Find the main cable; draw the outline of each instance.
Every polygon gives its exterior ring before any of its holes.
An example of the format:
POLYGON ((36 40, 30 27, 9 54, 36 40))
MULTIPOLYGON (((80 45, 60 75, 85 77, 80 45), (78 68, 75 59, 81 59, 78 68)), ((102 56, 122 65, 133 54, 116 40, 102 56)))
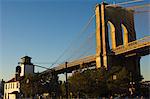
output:
POLYGON ((87 42, 88 44, 93 37, 93 34, 96 32, 92 32, 91 35, 88 36, 86 40, 85 38, 85 41, 81 44, 80 45, 77 49, 74 50, 72 54, 71 54, 69 58, 65 59, 67 60, 70 60, 75 54, 79 53, 80 50, 84 48, 85 45, 88 45, 87 42))
POLYGON ((57 63, 65 54, 69 49, 72 45, 73 47, 73 44, 76 40, 78 38, 85 32, 88 27, 95 16, 95 14, 91 16, 86 24, 83 28, 78 34, 80 34, 70 43, 69 47, 66 48, 63 52, 56 60, 50 67, 51 67, 57 63))

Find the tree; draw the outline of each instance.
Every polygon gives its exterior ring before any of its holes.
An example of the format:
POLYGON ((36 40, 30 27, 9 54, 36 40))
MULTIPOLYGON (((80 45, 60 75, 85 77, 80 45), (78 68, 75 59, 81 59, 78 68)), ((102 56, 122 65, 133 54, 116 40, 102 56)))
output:
POLYGON ((107 86, 108 84, 109 93, 113 95, 116 94, 121 94, 119 95, 123 94, 122 95, 128 94, 130 78, 128 70, 124 67, 117 66, 119 67, 115 66, 113 67, 109 70, 107 76, 108 74, 107 86), (116 78, 115 79, 112 77, 116 76, 116 78))
POLYGON ((86 96, 93 98, 95 97, 102 96, 106 96, 108 95, 107 91, 108 93, 108 90, 106 82, 106 69, 104 68, 99 68, 101 69, 97 69, 91 70, 89 69, 82 72, 78 72, 74 74, 70 77, 69 78, 69 91, 72 92, 73 95, 77 97, 79 94, 80 98, 86 96))
POLYGON ((32 75, 26 75, 23 80, 22 79, 20 83, 21 87, 20 86, 21 90, 21 91, 24 95, 24 97, 31 97, 32 95, 32 97, 36 94, 38 89, 37 84, 40 84, 37 82, 37 78, 36 78, 34 74, 34 76, 32 75), (36 83, 35 84, 35 82, 36 82, 36 83))
POLYGON ((5 81, 2 79, 0 83, 0 92, 3 96, 4 92, 4 85, 5 81))
POLYGON ((56 74, 55 75, 55 71, 51 71, 53 72, 44 73, 43 75, 38 73, 33 75, 26 75, 22 81, 21 79, 21 91, 24 95, 24 97, 33 97, 38 94, 39 95, 43 94, 44 93, 49 93, 51 96, 52 94, 56 96, 57 94, 58 96, 59 91, 58 93, 59 89, 58 89, 59 87, 58 78, 56 74))
POLYGON ((85 96, 92 97, 90 98, 95 98, 99 96, 103 96, 107 97, 109 95, 119 94, 122 95, 128 94, 129 91, 128 91, 130 79, 129 72, 125 67, 117 66, 113 66, 115 67, 112 67, 108 70, 107 70, 103 67, 102 67, 98 69, 89 69, 82 71, 84 72, 79 72, 75 73, 68 79, 69 83, 69 92, 71 92, 72 93, 74 97, 80 96, 81 98, 85 96), (116 78, 114 80, 113 77, 115 74, 116 78))

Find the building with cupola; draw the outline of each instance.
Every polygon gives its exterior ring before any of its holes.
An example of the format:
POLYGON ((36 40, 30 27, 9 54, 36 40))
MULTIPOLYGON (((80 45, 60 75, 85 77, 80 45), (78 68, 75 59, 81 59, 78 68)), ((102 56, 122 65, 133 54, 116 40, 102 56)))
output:
POLYGON ((32 58, 28 56, 25 56, 21 58, 21 62, 18 62, 18 66, 16 66, 16 72, 13 78, 8 81, 4 83, 4 99, 18 99, 20 96, 20 81, 24 79, 22 78, 26 77, 24 76, 29 74, 33 75, 34 73, 34 66, 32 62, 31 64, 31 60, 32 58))
POLYGON ((19 76, 25 76, 27 74, 33 74, 34 72, 34 66, 31 62, 31 57, 26 56, 21 58, 21 62, 17 63, 20 65, 18 67, 17 65, 18 70, 19 70, 21 71, 17 71, 19 72, 19 76), (21 69, 22 70, 20 70, 20 69, 21 69))

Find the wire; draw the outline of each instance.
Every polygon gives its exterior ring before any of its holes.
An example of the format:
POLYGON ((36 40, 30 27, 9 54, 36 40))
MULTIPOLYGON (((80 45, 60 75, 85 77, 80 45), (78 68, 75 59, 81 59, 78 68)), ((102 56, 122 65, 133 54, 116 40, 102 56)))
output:
POLYGON ((150 4, 143 4, 141 5, 131 6, 125 8, 134 9, 141 8, 150 7, 150 4))
POLYGON ((146 10, 142 11, 136 11, 135 14, 143 13, 150 12, 150 10, 146 10))
POLYGON ((131 0, 133 1, 121 2, 116 4, 118 5, 122 5, 131 3, 140 2, 145 1, 143 0, 131 0))
POLYGON ((53 64, 53 62, 33 62, 36 64, 53 64))
POLYGON ((72 45, 73 47, 73 43, 75 43, 76 39, 80 37, 82 33, 83 35, 84 32, 88 27, 95 16, 95 14, 91 16, 86 24, 83 28, 78 34, 80 34, 70 43, 69 47, 67 47, 64 51, 56 60, 50 67, 51 67, 59 61, 65 54, 69 49, 72 45))
POLYGON ((80 49, 84 49, 84 46, 89 44, 90 40, 93 36, 93 34, 96 32, 92 32, 91 35, 89 35, 84 43, 79 46, 80 47, 73 51, 73 52, 70 56, 70 57, 65 60, 70 60, 72 57, 78 53, 80 53, 78 52, 82 50, 80 49))
POLYGON ((46 69, 46 70, 50 70, 52 69, 42 66, 38 65, 34 65, 34 66, 46 69))
POLYGON ((122 2, 111 4, 105 6, 119 5, 122 5, 132 3, 141 2, 145 0, 133 0, 131 1, 122 2))
POLYGON ((76 58, 80 58, 84 56, 90 52, 88 51, 94 48, 92 44, 91 46, 89 46, 88 50, 86 50, 78 57, 76 58))

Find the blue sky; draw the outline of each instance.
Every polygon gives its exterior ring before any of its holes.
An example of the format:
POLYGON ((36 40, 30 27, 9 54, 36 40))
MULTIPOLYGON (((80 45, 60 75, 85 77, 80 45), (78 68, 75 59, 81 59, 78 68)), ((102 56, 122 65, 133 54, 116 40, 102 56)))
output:
MULTIPOLYGON (((27 55, 32 57, 32 62, 36 64, 37 63, 43 63, 42 65, 46 67, 50 67, 51 65, 63 52, 77 36, 89 19, 94 13, 94 9, 96 4, 101 2, 101 0, 0 0, 0 57, 0 79, 8 80, 13 76, 15 72, 15 68, 20 60, 21 57, 27 55), (48 62, 49 64, 43 64, 48 62)), ((149 35, 149 30, 150 28, 148 19, 149 20, 148 13, 143 13, 135 15, 135 21, 136 25, 135 25, 137 33, 137 38, 141 38, 149 35)), ((146 79, 150 80, 150 73, 148 72, 150 63, 150 59, 149 55, 141 58, 141 66, 142 74, 146 79)), ((95 21, 93 20, 89 28, 85 33, 85 37, 90 33, 95 31, 95 21)), ((125 6, 129 6, 148 3, 148 0, 142 2, 125 5, 125 6)), ((111 4, 114 1, 119 2, 128 1, 126 0, 104 0, 111 4)), ((77 45, 81 45, 79 41, 83 38, 81 36, 80 40, 76 41, 75 46, 71 46, 73 50, 77 45)), ((60 61, 62 62, 64 58, 66 58, 71 52, 68 51, 60 61)), ((35 71, 41 71, 41 68, 36 68, 35 71)))

